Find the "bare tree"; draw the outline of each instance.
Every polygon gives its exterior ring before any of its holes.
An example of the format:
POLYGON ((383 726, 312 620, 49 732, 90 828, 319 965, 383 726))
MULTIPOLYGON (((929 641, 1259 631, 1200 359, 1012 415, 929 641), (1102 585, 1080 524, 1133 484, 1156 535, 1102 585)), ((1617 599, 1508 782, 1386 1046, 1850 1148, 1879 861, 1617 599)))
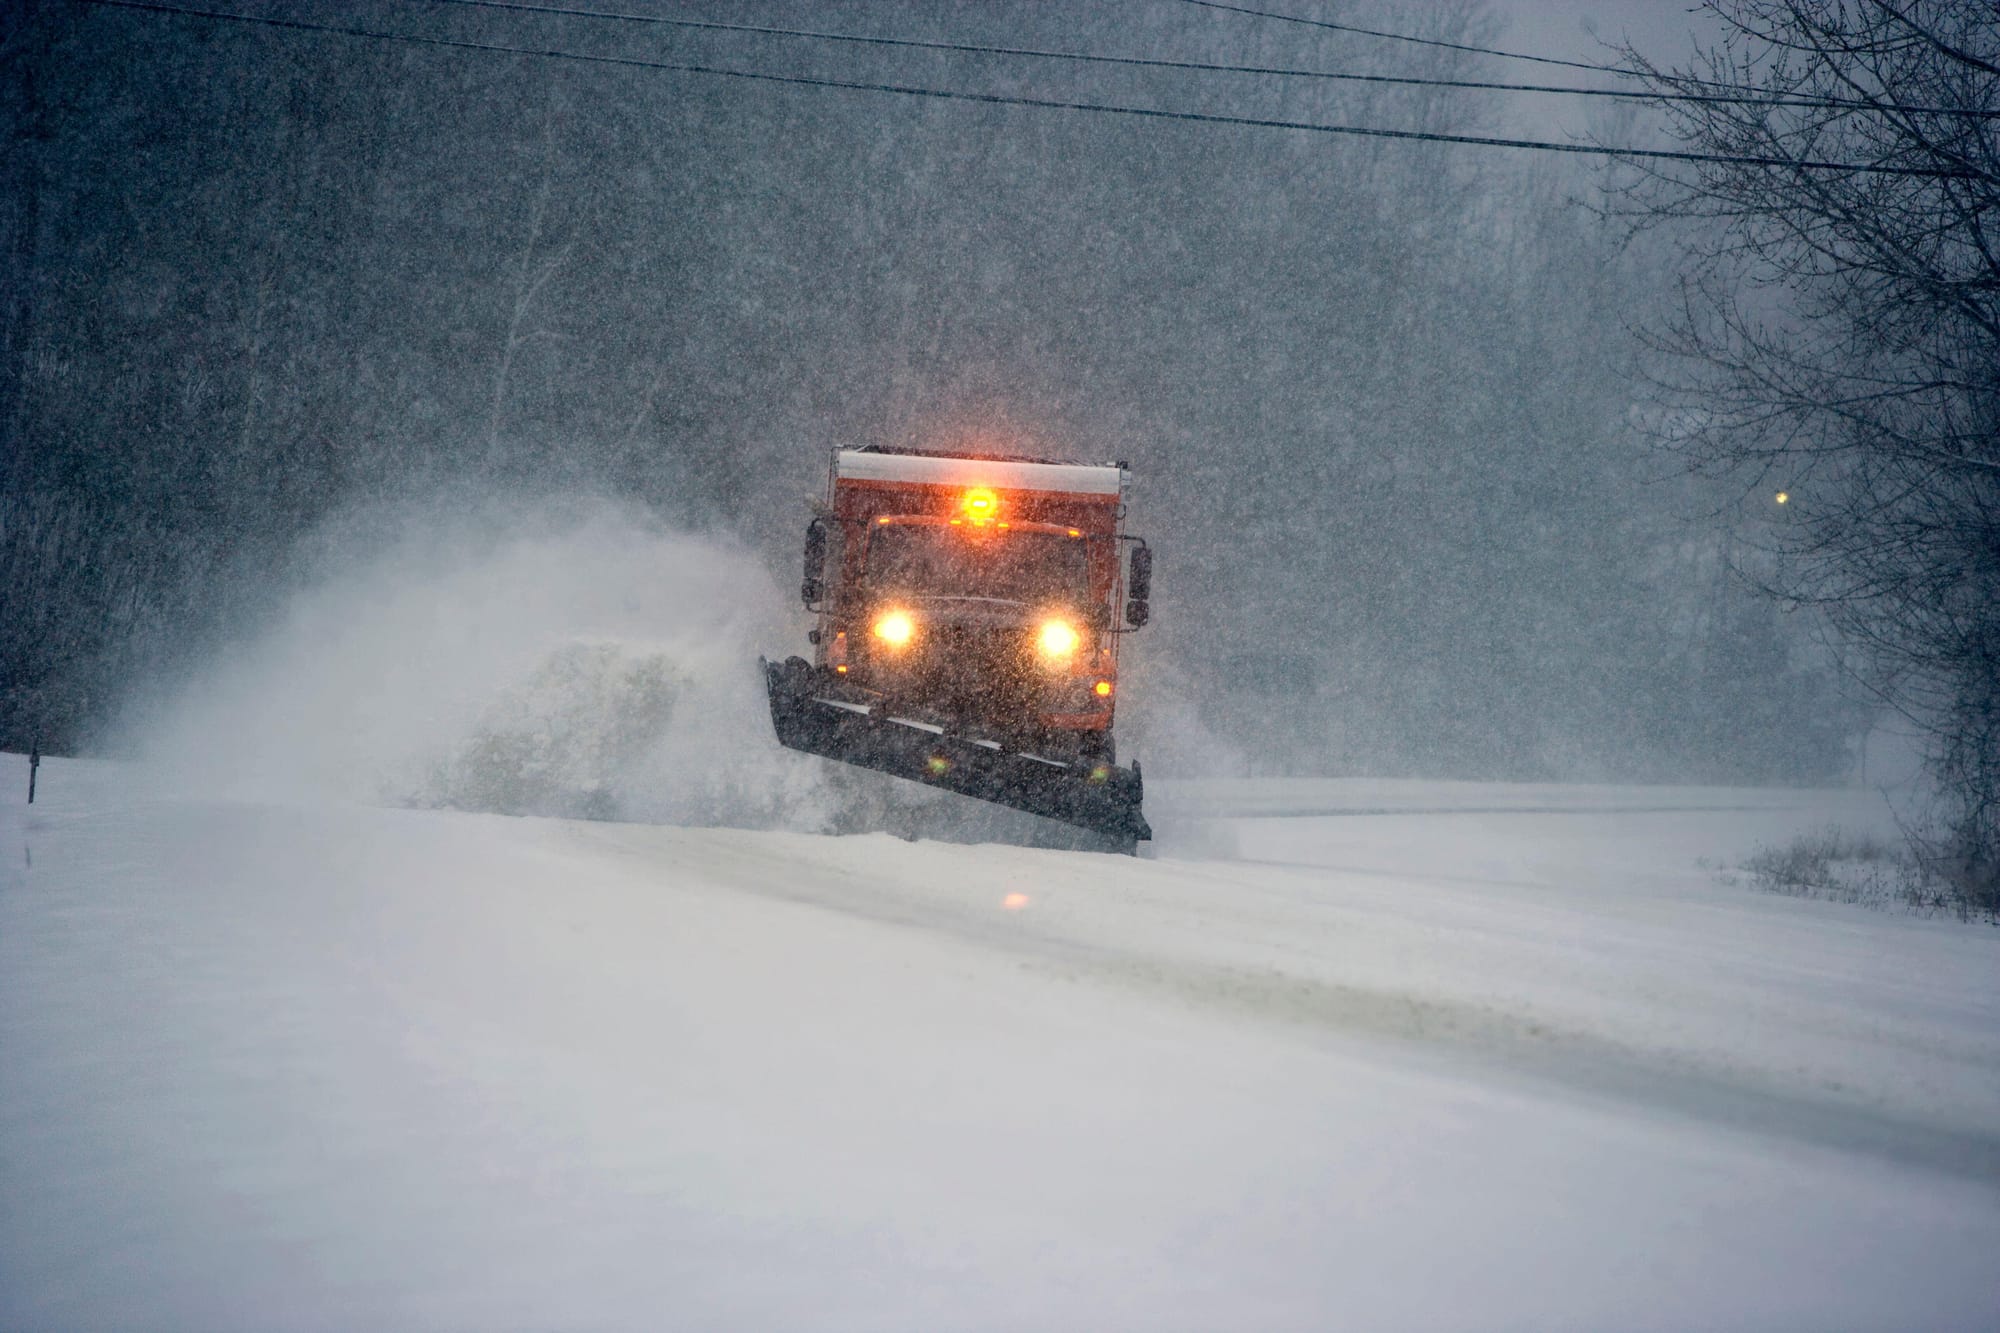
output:
POLYGON ((1634 163, 1625 201, 1639 226, 1673 223, 1686 262, 1677 313, 1650 333, 1670 368, 1657 385, 1666 442, 1700 471, 1737 480, 1761 510, 1762 582, 1782 599, 1822 610, 1857 679, 1924 730, 1940 798, 1938 830, 1917 840, 1918 850, 1972 909, 2000 907, 2000 11, 1991 0, 1705 0, 1725 35, 1687 68, 1663 70, 1628 48, 1625 60, 1659 92, 1674 135, 1703 161, 1634 163))

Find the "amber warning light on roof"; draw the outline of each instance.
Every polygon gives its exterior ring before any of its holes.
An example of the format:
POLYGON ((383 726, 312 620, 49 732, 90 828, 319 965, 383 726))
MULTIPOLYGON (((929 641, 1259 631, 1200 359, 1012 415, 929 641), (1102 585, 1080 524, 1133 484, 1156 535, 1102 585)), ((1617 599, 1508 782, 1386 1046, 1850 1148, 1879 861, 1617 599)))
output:
POLYGON ((983 487, 974 487, 965 493, 962 504, 966 516, 976 523, 982 523, 997 517, 999 505, 998 497, 993 490, 983 487))

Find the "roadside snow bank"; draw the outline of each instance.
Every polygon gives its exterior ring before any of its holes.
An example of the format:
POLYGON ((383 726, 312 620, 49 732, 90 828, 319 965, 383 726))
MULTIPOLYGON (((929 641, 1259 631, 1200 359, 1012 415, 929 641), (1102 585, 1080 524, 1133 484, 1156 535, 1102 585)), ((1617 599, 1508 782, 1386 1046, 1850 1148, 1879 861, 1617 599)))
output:
POLYGON ((259 637, 222 655, 178 701, 142 729, 142 749, 179 783, 228 798, 349 800, 518 813, 820 829, 833 824, 835 800, 816 765, 784 751, 772 740, 755 659, 761 647, 797 639, 777 590, 749 551, 719 539, 668 531, 636 508, 598 499, 508 505, 494 501, 362 515, 320 534, 304 557, 308 575, 281 618, 259 637))

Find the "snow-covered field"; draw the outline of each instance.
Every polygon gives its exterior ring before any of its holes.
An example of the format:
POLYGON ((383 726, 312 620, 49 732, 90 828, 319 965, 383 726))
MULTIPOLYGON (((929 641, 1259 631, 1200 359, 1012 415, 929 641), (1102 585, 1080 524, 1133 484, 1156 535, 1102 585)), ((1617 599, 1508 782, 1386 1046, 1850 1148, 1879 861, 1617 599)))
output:
POLYGON ((1993 1329, 2000 1315, 2000 931, 1752 893, 1704 867, 1834 819, 1880 818, 1858 794, 1337 782, 1158 785, 1148 810, 1162 834, 1158 859, 852 836, 515 818, 296 799, 213 799, 121 765, 47 761, 38 804, 24 807, 25 759, 0 759, 0 1326, 9 1329, 1168 1329, 1493 1328, 1993 1329))

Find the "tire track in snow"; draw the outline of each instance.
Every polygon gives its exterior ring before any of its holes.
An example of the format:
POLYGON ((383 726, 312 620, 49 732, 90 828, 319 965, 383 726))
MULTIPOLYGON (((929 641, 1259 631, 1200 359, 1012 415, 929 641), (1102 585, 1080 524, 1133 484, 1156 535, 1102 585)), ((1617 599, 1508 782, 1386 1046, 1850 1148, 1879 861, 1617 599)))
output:
POLYGON ((1111 986, 1178 1005, 1195 1014, 1376 1046, 1439 1076, 1464 1080, 1469 1069, 1532 1089, 1535 1085, 1821 1149, 1865 1156, 2000 1187, 2000 1129, 1873 1101, 1842 1084, 1808 1086, 1733 1060, 1632 1043, 1520 1009, 1307 976, 1276 965, 1256 966, 1194 956, 1180 950, 1147 950, 1062 931, 1035 914, 1011 914, 999 922, 987 900, 967 897, 970 880, 1070 873, 1094 882, 1108 876, 1213 880, 1198 864, 1124 861, 1090 854, 878 840, 820 839, 807 836, 595 826, 581 835, 650 860, 666 841, 696 838, 707 844, 702 873, 740 892, 951 940, 955 944, 1016 956, 1056 983, 1111 986), (954 863, 958 883, 942 885, 920 868, 942 856, 954 863), (900 848, 909 848, 920 874, 904 881, 893 863, 900 848), (872 863, 868 871, 846 863, 858 854, 872 863))

